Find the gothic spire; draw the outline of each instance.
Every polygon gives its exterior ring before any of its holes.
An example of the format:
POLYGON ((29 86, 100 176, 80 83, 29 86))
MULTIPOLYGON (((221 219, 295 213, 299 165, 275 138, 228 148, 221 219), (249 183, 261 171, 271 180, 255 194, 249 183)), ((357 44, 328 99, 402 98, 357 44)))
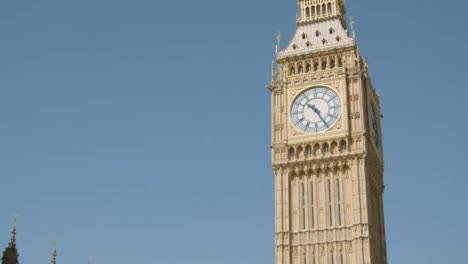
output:
POLYGON ((58 240, 54 241, 53 246, 54 244, 54 250, 53 252, 51 264, 56 264, 57 251, 56 249, 57 241, 58 240))
POLYGON ((16 215, 14 219, 14 224, 11 237, 10 242, 8 247, 11 248, 17 247, 16 246, 16 228, 18 215, 16 215))
POLYGON ((15 216, 14 224, 12 232, 12 235, 9 243, 8 246, 3 253, 3 255, 1 261, 2 264, 18 264, 18 259, 19 255, 17 250, 16 247, 16 229, 17 217, 19 216, 15 216))

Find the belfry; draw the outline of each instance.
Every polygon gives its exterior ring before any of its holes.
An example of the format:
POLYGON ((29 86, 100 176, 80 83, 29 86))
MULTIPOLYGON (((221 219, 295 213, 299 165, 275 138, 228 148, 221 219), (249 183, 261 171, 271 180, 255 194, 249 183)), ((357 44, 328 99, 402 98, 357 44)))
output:
POLYGON ((348 25, 344 0, 298 0, 297 28, 293 38, 283 50, 280 46, 281 35, 279 33, 275 60, 272 65, 272 79, 267 88, 271 91, 272 137, 271 145, 275 187, 275 230, 276 264, 387 264, 387 259, 383 202, 384 185, 383 180, 384 167, 379 96, 372 84, 367 60, 362 59, 355 35, 352 18, 348 25))

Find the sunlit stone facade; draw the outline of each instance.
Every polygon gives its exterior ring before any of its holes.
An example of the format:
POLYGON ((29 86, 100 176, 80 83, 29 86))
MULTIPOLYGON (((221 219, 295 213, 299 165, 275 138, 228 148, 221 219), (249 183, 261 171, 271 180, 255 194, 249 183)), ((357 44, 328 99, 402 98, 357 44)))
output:
POLYGON ((272 80, 268 88, 271 92, 272 134, 272 165, 275 177, 275 239, 277 264, 387 264, 383 203, 382 196, 384 190, 383 175, 384 166, 381 133, 381 120, 379 96, 372 85, 367 62, 362 59, 354 34, 352 21, 348 25, 345 6, 342 0, 298 0, 297 32, 284 50, 277 47, 276 62, 272 64, 272 80))

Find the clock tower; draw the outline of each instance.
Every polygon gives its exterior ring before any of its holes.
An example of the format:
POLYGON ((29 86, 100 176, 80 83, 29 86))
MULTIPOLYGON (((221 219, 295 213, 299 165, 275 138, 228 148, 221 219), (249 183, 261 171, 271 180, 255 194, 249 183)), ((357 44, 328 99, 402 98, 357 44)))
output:
POLYGON ((384 189, 383 176, 384 166, 382 140, 380 130, 380 112, 379 95, 373 87, 368 69, 368 62, 362 59, 355 37, 352 19, 348 25, 344 0, 298 0, 297 29, 292 39, 285 49, 280 48, 280 34, 276 51, 276 65, 272 63, 272 79, 268 88, 271 92, 272 134, 272 166, 275 177, 275 228, 276 264, 387 264, 383 202, 382 197, 384 189))

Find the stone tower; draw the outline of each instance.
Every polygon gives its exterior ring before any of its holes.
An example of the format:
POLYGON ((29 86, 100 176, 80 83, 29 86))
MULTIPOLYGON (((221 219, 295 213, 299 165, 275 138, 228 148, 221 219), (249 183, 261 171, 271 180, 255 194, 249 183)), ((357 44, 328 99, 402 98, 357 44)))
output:
POLYGON ((3 253, 2 260, 2 264, 18 264, 18 260, 19 256, 16 246, 16 227, 17 217, 15 217, 14 225, 10 242, 8 246, 3 253))
POLYGON ((279 48, 280 34, 276 51, 277 70, 272 63, 272 80, 268 88, 271 92, 272 132, 272 166, 275 177, 275 239, 277 264, 387 264, 383 203, 382 198, 384 189, 383 178, 384 165, 381 132, 379 95, 373 87, 368 70, 368 63, 362 59, 355 37, 352 20, 348 31, 344 0, 298 0, 297 28, 294 36, 285 49, 279 48))

